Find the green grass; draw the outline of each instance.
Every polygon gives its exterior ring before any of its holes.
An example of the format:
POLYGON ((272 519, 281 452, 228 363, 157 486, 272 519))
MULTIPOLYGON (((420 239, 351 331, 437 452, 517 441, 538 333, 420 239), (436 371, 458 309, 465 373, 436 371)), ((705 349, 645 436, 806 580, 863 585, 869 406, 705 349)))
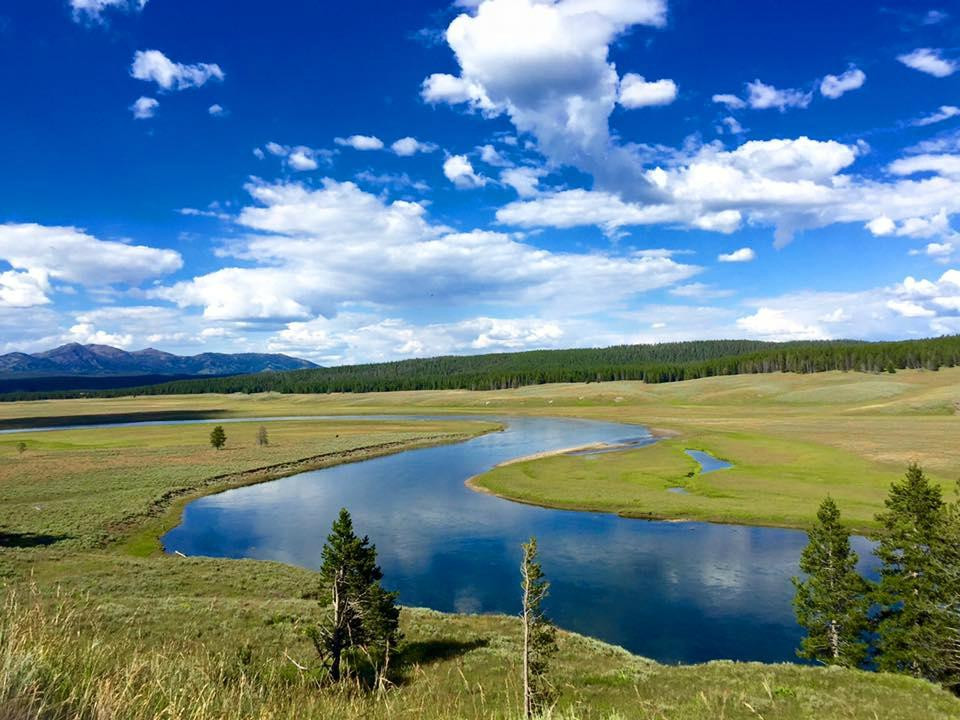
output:
MULTIPOLYGON (((297 666, 314 662, 301 630, 318 617, 315 573, 275 563, 158 556, 158 536, 177 519, 184 501, 223 488, 429 443, 448 442, 494 428, 490 423, 345 421, 269 423, 270 447, 255 446, 257 422, 226 425, 228 448, 218 453, 208 446, 209 425, 22 433, 0 436, 0 586, 17 601, 0 610, 0 716, 26 720, 275 718, 517 718, 520 706, 517 678, 518 622, 509 617, 448 615, 406 607, 401 618, 406 639, 395 687, 381 696, 318 688, 297 666)), ((847 518, 868 528, 888 485, 915 458, 945 484, 960 476, 959 442, 960 369, 878 376, 848 374, 736 376, 657 386, 629 383, 527 387, 513 391, 471 393, 462 391, 314 396, 193 396, 0 404, 0 425, 40 426, 81 416, 87 421, 154 418, 160 412, 195 418, 371 413, 505 413, 569 416, 636 423, 677 433, 649 448, 592 456, 547 458, 505 466, 482 480, 494 490, 530 502, 634 514, 790 525, 805 524, 826 492, 837 498, 847 518), (683 448, 702 448, 735 463, 735 469, 700 476, 683 448), (680 485, 691 494, 667 494, 666 488, 680 485)), ((800 666, 718 662, 695 666, 662 666, 588 638, 564 634, 553 676, 562 694, 554 717, 727 720, 900 720, 960 718, 960 701, 928 683, 898 676, 800 666)))
MULTIPOLYGON (((17 607, 8 603, 0 620, 0 718, 26 696, 58 707, 63 718, 100 717, 147 718, 170 717, 209 720, 224 718, 519 718, 520 699, 517 661, 520 655, 519 622, 504 616, 449 615, 407 607, 400 616, 404 639, 392 689, 381 695, 317 688, 298 667, 314 665, 313 651, 301 630, 319 617, 318 603, 309 597, 319 586, 315 573, 269 562, 168 558, 133 558, 97 551, 38 563, 31 585, 16 590, 17 607)), ((622 649, 564 632, 551 673, 562 694, 553 717, 709 720, 755 718, 849 720, 945 720, 960 716, 960 701, 927 683, 899 676, 781 664, 715 662, 696 666, 665 666, 633 656, 622 649)))
POLYGON ((888 471, 848 452, 820 444, 753 433, 717 432, 692 432, 642 448, 592 455, 560 455, 503 465, 471 480, 470 486, 516 501, 565 509, 611 512, 630 517, 682 519, 804 528, 813 520, 820 501, 830 493, 843 510, 845 523, 860 531, 876 529, 875 514, 881 510, 895 470, 888 471), (734 464, 731 468, 701 475, 699 465, 685 453, 685 449, 700 449, 734 464), (669 492, 669 488, 683 488, 684 494, 669 492))

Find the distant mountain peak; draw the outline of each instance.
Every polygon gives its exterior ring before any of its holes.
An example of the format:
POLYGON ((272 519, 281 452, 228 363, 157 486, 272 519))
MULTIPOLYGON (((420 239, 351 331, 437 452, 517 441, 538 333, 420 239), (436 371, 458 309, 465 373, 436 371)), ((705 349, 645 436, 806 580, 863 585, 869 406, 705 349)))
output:
POLYGON ((315 363, 281 354, 244 353, 240 354, 204 353, 193 356, 180 356, 153 348, 129 351, 103 344, 83 344, 71 342, 49 350, 30 354, 15 352, 0 356, 0 377, 65 375, 72 376, 167 375, 222 375, 245 374, 274 370, 291 370, 317 367, 315 363))

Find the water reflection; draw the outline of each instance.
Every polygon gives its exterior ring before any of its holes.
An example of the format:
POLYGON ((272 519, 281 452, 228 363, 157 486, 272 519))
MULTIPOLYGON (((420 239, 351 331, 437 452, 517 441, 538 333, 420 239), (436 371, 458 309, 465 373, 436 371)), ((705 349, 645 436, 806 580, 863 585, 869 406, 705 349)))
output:
MULTIPOLYGON (((518 612, 519 543, 537 534, 545 571, 553 585, 547 608, 559 625, 619 644, 635 652, 664 662, 696 662, 719 658, 768 661, 792 660, 801 633, 792 618, 790 577, 798 572, 797 562, 806 538, 802 532, 779 529, 629 520, 610 515, 551 510, 513 503, 466 489, 464 480, 504 460, 538 452, 601 442, 615 443, 645 435, 635 426, 574 420, 511 418, 507 430, 457 445, 428 448, 307 473, 200 499, 187 506, 182 524, 164 537, 166 549, 196 555, 271 559, 311 568, 319 567, 323 541, 340 506, 350 508, 356 526, 376 543, 388 586, 399 591, 403 604, 460 612, 518 612)), ((861 555, 869 554, 867 541, 857 540, 861 555)))

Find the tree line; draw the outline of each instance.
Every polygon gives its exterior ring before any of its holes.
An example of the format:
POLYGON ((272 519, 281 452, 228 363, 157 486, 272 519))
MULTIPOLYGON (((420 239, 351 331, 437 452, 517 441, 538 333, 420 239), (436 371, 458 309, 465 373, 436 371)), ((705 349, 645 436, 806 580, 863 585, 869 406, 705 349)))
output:
POLYGON ((772 343, 744 340, 725 340, 619 346, 603 348, 534 351, 466 356, 447 356, 391 362, 186 380, 139 387, 88 392, 80 391, 5 394, 3 400, 52 398, 211 393, 314 393, 460 389, 473 390, 499 390, 539 384, 569 382, 574 383, 631 380, 659 383, 728 375, 777 372, 810 373, 829 371, 894 372, 900 369, 937 369, 960 365, 960 335, 926 339, 890 342, 830 341, 772 343))
POLYGON ((880 562, 879 580, 871 581, 857 573, 858 556, 851 548, 849 531, 841 522, 839 509, 830 497, 823 501, 799 565, 807 577, 793 580, 797 589, 794 602, 797 620, 807 631, 797 655, 827 664, 907 674, 939 683, 956 693, 960 691, 960 496, 953 504, 944 502, 941 488, 930 480, 918 465, 911 464, 903 480, 893 483, 885 504, 886 510, 877 516, 883 528, 875 553, 880 562))

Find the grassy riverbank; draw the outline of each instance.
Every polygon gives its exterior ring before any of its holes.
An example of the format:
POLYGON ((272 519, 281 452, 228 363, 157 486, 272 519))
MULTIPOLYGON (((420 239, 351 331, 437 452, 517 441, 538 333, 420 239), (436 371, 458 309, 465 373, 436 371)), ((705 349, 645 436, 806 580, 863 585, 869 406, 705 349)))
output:
MULTIPOLYGON (((396 687, 382 696, 318 689, 298 667, 313 663, 313 651, 301 630, 318 616, 316 574, 276 563, 167 557, 157 554, 157 536, 176 519, 185 500, 226 487, 426 444, 452 441, 496 427, 486 422, 346 420, 330 422, 282 421, 268 423, 269 447, 255 445, 257 422, 227 424, 228 449, 217 453, 208 446, 209 425, 73 430, 0 436, 0 586, 17 600, 0 612, 0 717, 32 718, 398 718, 517 718, 520 705, 516 673, 518 622, 499 616, 454 616, 407 608, 401 617, 406 637, 396 687)), ((960 395, 960 369, 893 375, 740 376, 658 386, 627 383, 546 386, 490 393, 446 392, 319 396, 208 396, 5 404, 0 407, 0 421, 41 427, 53 418, 150 419, 161 413, 213 418, 353 413, 511 413, 573 416, 639 423, 677 433, 648 448, 593 456, 544 458, 505 466, 529 484, 530 501, 619 511, 781 524, 803 524, 825 490, 835 494, 847 514, 867 521, 907 459, 917 458, 945 483, 960 473, 956 404, 960 395), (695 465, 681 450, 700 447, 737 464, 736 470, 688 478, 695 465), (692 494, 684 497, 664 491, 679 484, 692 494)), ((677 667, 660 665, 587 638, 564 634, 555 675, 561 695, 557 716, 582 718, 842 720, 943 720, 960 717, 960 701, 930 684, 903 677, 790 665, 716 663, 677 667)))

